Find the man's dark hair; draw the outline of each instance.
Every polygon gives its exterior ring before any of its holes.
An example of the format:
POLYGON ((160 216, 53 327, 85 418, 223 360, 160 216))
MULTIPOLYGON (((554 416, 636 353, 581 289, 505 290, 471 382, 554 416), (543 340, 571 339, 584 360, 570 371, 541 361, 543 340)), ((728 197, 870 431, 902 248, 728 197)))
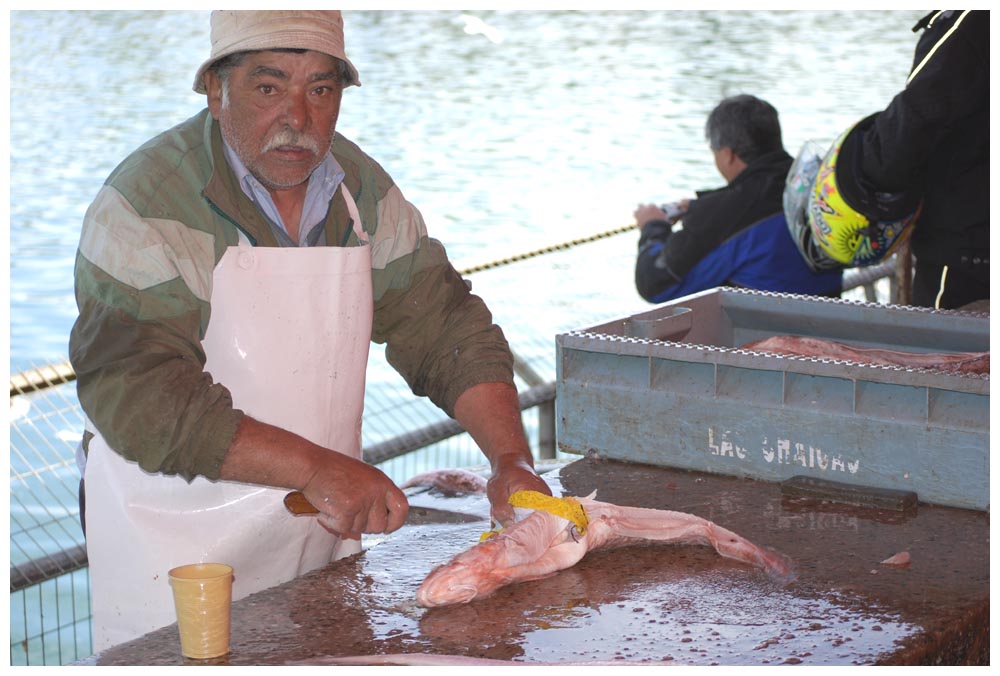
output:
POLYGON ((710 146, 715 151, 727 146, 741 159, 748 164, 766 153, 783 149, 781 130, 776 109, 769 103, 751 95, 742 94, 723 99, 710 114, 706 123, 705 134, 710 146))
MULTIPOLYGON (((243 51, 230 54, 219 59, 210 65, 208 69, 216 74, 223 82, 227 81, 231 69, 241 64, 250 51, 243 51)), ((337 73, 341 84, 345 87, 355 84, 353 77, 350 70, 345 62, 339 59, 335 59, 337 64, 337 73)), ((303 53, 309 50, 304 49, 284 48, 277 48, 269 51, 282 52, 303 53)))

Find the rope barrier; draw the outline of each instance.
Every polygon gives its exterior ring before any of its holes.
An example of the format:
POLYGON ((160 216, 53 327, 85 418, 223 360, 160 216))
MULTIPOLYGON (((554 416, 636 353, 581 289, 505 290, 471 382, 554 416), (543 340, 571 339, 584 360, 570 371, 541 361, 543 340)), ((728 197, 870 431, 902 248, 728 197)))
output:
POLYGON ((568 249, 578 245, 588 243, 632 231, 637 231, 637 227, 632 224, 608 231, 558 244, 548 246, 537 250, 515 255, 510 257, 460 270, 458 271, 462 275, 470 274, 525 260, 552 252, 568 249))

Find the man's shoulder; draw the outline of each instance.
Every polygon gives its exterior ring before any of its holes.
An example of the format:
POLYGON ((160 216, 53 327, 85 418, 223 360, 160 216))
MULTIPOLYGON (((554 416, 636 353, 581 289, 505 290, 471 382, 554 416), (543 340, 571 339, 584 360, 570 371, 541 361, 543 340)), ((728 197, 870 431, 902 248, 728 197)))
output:
POLYGON ((359 145, 338 132, 334 140, 331 150, 334 156, 345 172, 345 180, 356 193, 358 184, 373 182, 377 187, 378 197, 382 198, 392 185, 393 181, 386 170, 373 158, 361 149, 359 145))
POLYGON ((752 169, 762 174, 769 175, 775 174, 785 176, 793 163, 794 159, 788 152, 783 149, 766 153, 755 160, 746 169, 752 169))
POLYGON ((186 181, 204 182, 211 173, 211 155, 206 149, 206 126, 209 114, 206 109, 178 125, 155 136, 135 150, 120 163, 107 179, 107 184, 113 186, 124 194, 141 192, 150 197, 167 182, 175 189, 186 181))
POLYGON ((773 201, 776 190, 779 195, 783 192, 788 173, 794 160, 785 150, 769 152, 754 160, 729 184, 719 192, 721 198, 752 199, 762 199, 766 201, 773 201))

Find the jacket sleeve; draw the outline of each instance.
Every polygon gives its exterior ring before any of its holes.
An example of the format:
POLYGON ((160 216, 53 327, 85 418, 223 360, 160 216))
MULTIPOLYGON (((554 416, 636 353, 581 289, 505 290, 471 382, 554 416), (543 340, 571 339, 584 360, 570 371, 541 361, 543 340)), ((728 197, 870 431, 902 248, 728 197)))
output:
POLYGON ((147 471, 180 475, 189 481, 199 474, 215 480, 242 414, 233 408, 229 392, 202 370, 206 359, 199 342, 208 317, 212 270, 215 262, 214 238, 208 233, 191 230, 177 221, 142 217, 116 188, 106 184, 86 214, 75 269, 75 284, 79 315, 70 335, 70 358, 76 372, 78 397, 88 418, 112 448, 147 471))
MULTIPOLYGON (((698 265, 729 238, 756 220, 756 214, 762 211, 769 202, 760 192, 760 187, 756 181, 738 180, 723 188, 697 192, 697 199, 692 200, 682 221, 683 228, 674 232, 655 221, 644 225, 636 263, 636 287, 641 296, 651 302, 662 302, 673 293, 667 289, 684 282, 683 289, 692 289, 691 284, 708 284, 704 278, 688 278, 698 265)), ((694 291, 710 287, 698 286, 694 291)))
POLYGON ((470 286, 451 265, 442 243, 428 236, 422 216, 394 184, 390 184, 379 201, 376 233, 372 246, 373 282, 375 297, 373 340, 386 344, 386 359, 405 379, 415 394, 428 397, 449 415, 453 415, 455 401, 468 387, 485 382, 513 382, 513 359, 506 339, 482 299, 470 292, 470 286))
POLYGON ((667 221, 653 220, 642 225, 635 268, 635 284, 639 295, 649 302, 654 302, 666 291, 680 282, 680 278, 670 269, 665 255, 665 248, 672 233, 672 227, 667 221))
POLYGON ((988 92, 988 12, 956 11, 953 16, 939 17, 918 42, 912 71, 906 85, 884 110, 863 122, 858 134, 851 133, 841 151, 841 161, 846 171, 842 173, 838 168, 838 181, 848 202, 863 212, 878 217, 894 217, 911 210, 908 201, 896 205, 891 195, 913 189, 921 180, 931 152, 954 125, 959 124, 985 104, 977 92, 988 92))
MULTIPOLYGON (((733 247, 724 244, 710 251, 698 261, 694 265, 682 279, 673 281, 664 275, 660 276, 660 285, 647 289, 640 288, 640 295, 649 302, 662 303, 726 283, 740 267, 740 252, 733 247), (648 294, 643 294, 644 289, 648 294)), ((647 259, 652 261, 652 265, 647 262, 647 267, 655 268, 655 254, 647 259)), ((637 264, 637 288, 639 284, 639 269, 637 264)), ((640 260, 643 255, 640 249, 640 260)))

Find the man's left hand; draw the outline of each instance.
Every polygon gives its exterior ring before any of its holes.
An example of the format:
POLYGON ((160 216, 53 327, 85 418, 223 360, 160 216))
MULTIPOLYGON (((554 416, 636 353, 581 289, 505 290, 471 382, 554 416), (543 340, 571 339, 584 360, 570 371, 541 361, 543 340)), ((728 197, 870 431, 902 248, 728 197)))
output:
POLYGON ((494 521, 504 527, 513 524, 515 516, 513 507, 508 502, 510 496, 520 490, 529 490, 551 495, 551 490, 525 459, 518 455, 513 454, 502 456, 494 463, 492 475, 487 484, 487 494, 491 504, 491 515, 494 521))
POLYGON ((667 214, 660 208, 652 204, 645 204, 638 207, 634 213, 634 217, 636 221, 637 226, 641 229, 647 222, 655 220, 667 221, 667 214))
POLYGON ((531 451, 524 432, 516 388, 511 383, 488 382, 475 385, 466 390, 457 400, 454 409, 455 417, 473 438, 490 462, 492 473, 487 485, 487 494, 490 500, 493 519, 502 525, 508 525, 514 522, 514 511, 508 502, 509 497, 518 490, 532 490, 551 495, 550 489, 534 470, 531 451))

